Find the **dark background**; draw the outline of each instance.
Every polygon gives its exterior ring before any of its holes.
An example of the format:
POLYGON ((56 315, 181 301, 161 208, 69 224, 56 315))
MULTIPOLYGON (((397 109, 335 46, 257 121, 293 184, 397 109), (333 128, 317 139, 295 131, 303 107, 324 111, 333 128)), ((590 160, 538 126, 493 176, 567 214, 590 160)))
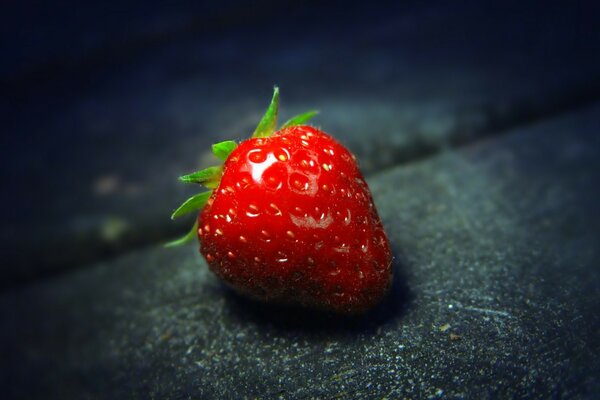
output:
POLYGON ((593 397, 599 393, 599 363, 593 356, 599 349, 598 216, 600 107, 600 7, 594 2, 337 2, 243 1, 151 3, 125 0, 118 2, 14 2, 1 5, 0 103, 3 128, 0 163, 4 184, 0 210, 0 285, 2 390, 10 397, 102 398, 331 397, 593 397), (193 189, 177 184, 176 176, 213 164, 210 143, 248 137, 266 107, 275 83, 282 89, 282 119, 312 108, 322 111, 314 123, 336 137, 358 156, 397 254, 398 283, 389 301, 358 322, 303 313, 290 322, 287 311, 246 304, 217 283, 193 248, 164 251, 161 244, 186 230, 191 221, 170 221, 169 214, 193 189))

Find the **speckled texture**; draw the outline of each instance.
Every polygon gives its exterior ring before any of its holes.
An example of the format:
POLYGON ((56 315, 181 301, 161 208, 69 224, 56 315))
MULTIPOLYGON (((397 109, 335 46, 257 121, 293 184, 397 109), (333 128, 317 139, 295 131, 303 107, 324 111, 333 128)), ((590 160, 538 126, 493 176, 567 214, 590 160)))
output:
POLYGON ((193 246, 172 250, 153 248, 41 283, 4 293, 0 298, 0 362, 5 397, 50 398, 360 398, 594 398, 600 392, 600 316, 600 283, 598 236, 600 224, 597 208, 600 164, 600 105, 571 116, 517 131, 503 137, 374 176, 369 183, 396 252, 396 280, 393 292, 384 304, 362 319, 343 319, 291 309, 264 307, 237 297, 210 274, 193 246))
POLYGON ((199 215, 198 236, 201 242, 201 253, 214 273, 241 293, 273 303, 301 305, 349 314, 362 313, 381 301, 392 284, 392 252, 368 187, 351 153, 326 133, 307 126, 296 126, 274 133, 271 137, 246 140, 235 149, 224 164, 221 180, 199 215))

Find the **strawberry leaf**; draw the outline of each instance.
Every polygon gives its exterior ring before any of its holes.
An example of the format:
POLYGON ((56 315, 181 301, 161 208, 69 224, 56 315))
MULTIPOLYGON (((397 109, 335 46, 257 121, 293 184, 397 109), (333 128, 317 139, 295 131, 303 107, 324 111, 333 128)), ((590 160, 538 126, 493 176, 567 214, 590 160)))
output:
POLYGON ((192 212, 200 210, 206 203, 210 197, 213 191, 206 191, 193 196, 186 200, 180 207, 175 210, 171 216, 171 219, 174 219, 178 217, 186 214, 192 212))
POLYGON ((318 114, 318 111, 314 110, 312 110, 296 116, 295 116, 287 121, 282 125, 280 129, 282 129, 294 126, 302 125, 309 121, 311 119, 318 114))
POLYGON ((218 186, 222 173, 222 166, 213 166, 190 174, 179 177, 179 180, 184 183, 192 183, 201 184, 209 188, 214 188, 218 186))
POLYGON ((224 161, 226 160, 231 153, 237 146, 236 142, 232 141, 222 141, 224 142, 217 143, 212 145, 212 151, 215 156, 224 161))
POLYGON ((185 235, 179 238, 169 242, 164 245, 165 248, 174 247, 186 244, 194 240, 197 236, 198 225, 198 221, 196 220, 191 230, 185 235))
POLYGON ((277 122, 279 103, 279 88, 275 85, 273 96, 270 104, 267 110, 260 121, 251 138, 259 138, 268 137, 272 135, 275 131, 277 122))

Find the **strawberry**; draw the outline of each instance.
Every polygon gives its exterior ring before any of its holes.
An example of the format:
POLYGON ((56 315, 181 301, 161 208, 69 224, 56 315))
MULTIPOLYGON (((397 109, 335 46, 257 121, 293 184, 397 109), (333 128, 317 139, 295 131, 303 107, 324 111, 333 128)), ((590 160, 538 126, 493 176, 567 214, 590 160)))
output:
POLYGON ((199 183, 215 190, 201 193, 189 199, 174 213, 173 218, 200 208, 198 220, 191 232, 175 245, 197 236, 201 243, 200 251, 215 274, 239 292, 260 300, 318 308, 348 314, 364 312, 381 300, 391 285, 392 277, 390 246, 367 185, 352 154, 329 135, 304 123, 317 113, 309 112, 292 119, 275 132, 278 109, 279 89, 275 88, 272 102, 252 137, 237 145, 233 142, 223 142, 213 146, 214 153, 225 161, 223 165, 209 168, 180 178, 185 183, 199 183))

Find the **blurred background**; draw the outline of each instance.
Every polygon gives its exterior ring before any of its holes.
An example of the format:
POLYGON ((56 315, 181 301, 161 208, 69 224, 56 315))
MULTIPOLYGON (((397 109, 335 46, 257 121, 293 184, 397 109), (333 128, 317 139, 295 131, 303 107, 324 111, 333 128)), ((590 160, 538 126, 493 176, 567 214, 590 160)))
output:
MULTIPOLYGON (((177 176, 211 165, 215 161, 209 151, 212 142, 248 138, 268 104, 275 84, 281 88, 281 120, 310 109, 321 110, 314 122, 354 151, 368 180, 401 165, 414 165, 439 154, 497 138, 511 132, 594 107, 600 102, 600 2, 446 1, 335 2, 271 0, 177 1, 24 1, 4 2, 1 6, 0 112, 2 123, 0 168, 4 185, 0 211, 0 287, 8 310, 11 296, 34 285, 81 271, 144 248, 151 249, 187 231, 192 220, 170 221, 170 212, 196 189, 177 183, 177 176)), ((539 135, 540 147, 552 146, 553 136, 539 135)), ((589 197, 573 200, 588 204, 598 191, 590 185, 589 197)), ((578 122, 566 122, 576 131, 578 122)), ((4 325, 12 329, 16 319, 4 325)))
POLYGON ((251 132, 269 100, 274 83, 282 89, 282 118, 313 108, 322 111, 315 123, 341 140, 357 154, 367 175, 519 126, 580 108, 600 99, 600 35, 597 2, 530 2, 514 1, 449 3, 432 1, 374 2, 263 1, 83 2, 66 0, 59 2, 10 2, 2 5, 2 59, 0 66, 3 124, 1 169, 5 187, 1 210, 2 286, 10 286, 116 255, 135 247, 159 243, 183 232, 190 221, 170 222, 169 213, 192 189, 177 184, 176 176, 210 164, 209 144, 220 140, 245 138, 251 132))

